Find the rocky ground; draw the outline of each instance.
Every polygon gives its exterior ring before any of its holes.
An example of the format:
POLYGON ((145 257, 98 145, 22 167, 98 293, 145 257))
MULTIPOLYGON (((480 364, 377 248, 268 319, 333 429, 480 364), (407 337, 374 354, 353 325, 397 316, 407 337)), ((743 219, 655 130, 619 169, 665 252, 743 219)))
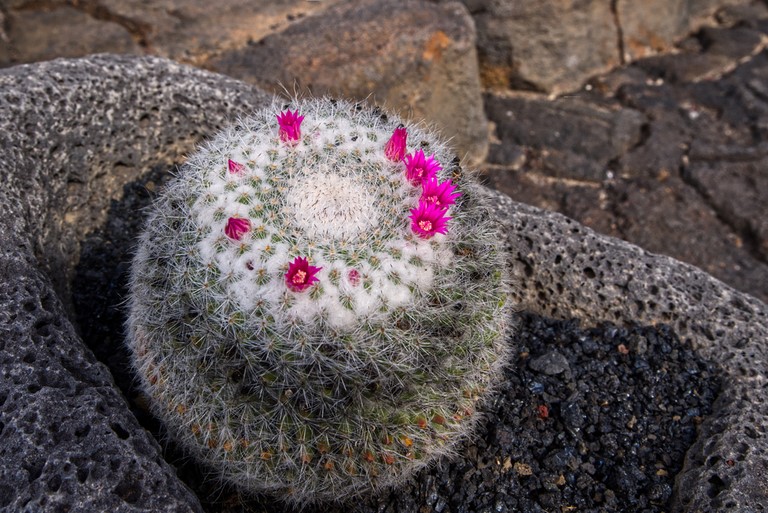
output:
POLYGON ((272 90, 309 90, 375 100, 438 125, 481 170, 489 184, 517 200, 559 211, 597 230, 696 265, 737 288, 768 301, 768 99, 767 8, 764 0, 722 0, 586 1, 573 6, 550 0, 533 3, 366 0, 352 4, 331 0, 186 2, 93 0, 7 1, 0 4, 0 66, 103 51, 158 54, 225 73, 272 90))

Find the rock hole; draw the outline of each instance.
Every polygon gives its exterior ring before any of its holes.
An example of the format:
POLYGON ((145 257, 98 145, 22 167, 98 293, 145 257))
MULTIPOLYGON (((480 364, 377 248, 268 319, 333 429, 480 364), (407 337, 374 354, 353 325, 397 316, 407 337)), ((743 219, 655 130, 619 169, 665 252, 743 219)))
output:
POLYGON ((714 498, 722 492, 727 486, 725 482, 716 474, 708 478, 708 482, 711 485, 707 491, 707 497, 714 498))
POLYGON ((60 489, 62 481, 60 476, 58 475, 54 475, 48 480, 47 485, 49 491, 53 493, 57 492, 60 489))
POLYGON ((130 474, 123 477, 123 478, 112 491, 125 502, 129 504, 136 504, 141 498, 142 493, 140 484, 134 474, 130 474))
POLYGON ((595 279, 596 275, 595 271, 590 267, 587 267, 583 269, 585 276, 590 279, 595 279))
POLYGON ((129 438, 130 437, 130 433, 121 426, 120 424, 116 423, 111 423, 110 426, 111 428, 120 439, 125 440, 129 438))
POLYGON ((27 471, 28 475, 28 479, 29 483, 32 483, 38 479, 39 479, 43 471, 44 465, 44 461, 34 461, 30 463, 23 466, 26 471, 27 471))
POLYGON ((15 492, 13 488, 7 485, 0 484, 0 507, 5 507, 9 506, 12 502, 15 496, 15 492))
POLYGON ((90 426, 86 424, 82 426, 75 430, 75 433, 74 431, 76 437, 81 438, 87 436, 90 431, 90 426))
POLYGON ((39 320, 34 324, 34 328, 36 332, 39 336, 46 337, 50 335, 50 330, 49 325, 47 320, 39 320))

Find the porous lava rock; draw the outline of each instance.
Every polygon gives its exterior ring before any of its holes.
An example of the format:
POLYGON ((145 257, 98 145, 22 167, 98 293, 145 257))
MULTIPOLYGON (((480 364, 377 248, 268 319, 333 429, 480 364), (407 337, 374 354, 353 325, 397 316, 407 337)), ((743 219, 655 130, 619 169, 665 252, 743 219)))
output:
POLYGON ((237 114, 266 101, 266 96, 237 82, 160 59, 104 56, 78 61, 61 60, 0 71, 0 166, 3 178, 0 190, 0 397, 0 509, 104 511, 129 507, 154 511, 200 511, 195 495, 179 481, 172 467, 162 459, 159 445, 137 422, 105 366, 84 346, 69 315, 70 287, 82 237, 105 219, 107 201, 122 191, 122 182, 132 179, 147 167, 192 149, 197 140, 237 114))

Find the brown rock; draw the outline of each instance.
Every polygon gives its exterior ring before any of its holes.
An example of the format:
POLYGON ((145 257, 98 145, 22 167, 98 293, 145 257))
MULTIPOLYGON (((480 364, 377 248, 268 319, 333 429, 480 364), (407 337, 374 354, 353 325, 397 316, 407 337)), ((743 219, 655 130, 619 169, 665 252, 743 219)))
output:
POLYGON ((609 2, 602 0, 589 0, 578 2, 559 0, 541 0, 534 2, 513 2, 501 0, 466 1, 475 19, 478 31, 478 48, 484 85, 493 88, 524 88, 554 93, 575 89, 589 76, 606 70, 620 62, 617 31, 609 2))
POLYGON ((145 52, 172 58, 180 61, 197 64, 222 51, 243 46, 250 40, 258 40, 315 13, 326 9, 340 0, 324 0, 320 2, 308 2, 304 0, 263 0, 256 2, 245 0, 228 0, 210 3, 206 0, 187 0, 180 2, 173 0, 48 0, 44 2, 27 2, 23 0, 6 0, 7 49, 0 32, 0 66, 16 63, 50 59, 62 56, 80 56, 96 52, 133 53, 145 52))
POLYGON ((757 30, 743 26, 730 29, 715 27, 704 27, 697 34, 681 43, 680 53, 670 53, 658 55, 637 61, 636 65, 651 75, 667 82, 680 83, 678 82, 711 80, 716 79, 734 70, 738 64, 763 50, 767 44, 763 35, 757 30), (702 48, 706 48, 706 52, 701 52, 702 48))
POLYGON ((361 2, 340 4, 253 44, 226 52, 206 63, 207 67, 276 91, 308 90, 315 94, 328 94, 356 99, 367 98, 405 116, 435 124, 461 154, 466 154, 470 161, 481 161, 487 150, 487 125, 483 111, 475 47, 475 33, 472 20, 463 6, 455 2, 436 4, 421 0, 366 0, 361 2))
POLYGON ((99 52, 124 53, 141 54, 141 48, 130 32, 120 25, 111 21, 98 19, 82 11, 69 7, 61 7, 50 10, 24 10, 10 14, 6 19, 7 29, 4 34, 8 42, 0 41, 0 67, 17 63, 47 60, 57 57, 74 57, 99 52))
POLYGON ((621 29, 623 41, 624 60, 628 62, 643 57, 670 50, 675 42, 683 37, 693 29, 703 24, 706 17, 710 16, 720 6, 747 3, 742 0, 647 0, 640 2, 633 0, 616 0, 616 17, 621 29))
POLYGON ((304 0, 229 0, 214 2, 206 0, 150 0, 98 0, 100 4, 113 15, 147 27, 147 37, 153 53, 194 64, 200 64, 211 56, 230 49, 242 47, 249 41, 258 40, 270 34, 280 31, 304 18, 325 10, 341 0, 308 1, 304 0))

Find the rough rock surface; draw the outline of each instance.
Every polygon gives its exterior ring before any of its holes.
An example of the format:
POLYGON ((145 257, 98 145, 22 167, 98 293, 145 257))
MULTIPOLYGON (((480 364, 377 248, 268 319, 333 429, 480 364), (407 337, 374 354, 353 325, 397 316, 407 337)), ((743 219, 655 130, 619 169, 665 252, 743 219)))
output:
POLYGON ((557 210, 601 232, 620 237, 652 251, 664 253, 696 265, 736 287, 768 302, 768 166, 768 92, 764 86, 768 72, 768 55, 764 49, 768 31, 768 12, 760 8, 750 22, 745 19, 746 12, 732 12, 742 20, 737 26, 704 29, 683 44, 679 54, 650 57, 593 80, 589 90, 549 101, 536 94, 487 94, 486 109, 496 128, 497 139, 491 146, 484 172, 493 186, 519 200, 557 210))
POLYGON ((91 53, 96 49, 101 52, 122 53, 140 53, 141 47, 132 37, 131 33, 123 26, 113 21, 97 19, 80 10, 66 6, 50 10, 23 10, 16 15, 5 34, 8 44, 0 44, 0 64, 19 60, 30 62, 49 59, 53 55, 57 57, 78 57, 91 53), (16 48, 23 49, 23 58, 20 60, 16 48))
MULTIPOLYGON (((295 26, 312 25, 311 18, 343 3, 338 0, 263 0, 256 2, 245 0, 225 0, 213 3, 202 0, 179 2, 172 0, 50 0, 42 2, 7 0, 0 7, 0 15, 6 18, 0 28, 0 56, 0 66, 64 56, 80 56, 89 53, 121 50, 132 53, 147 52, 199 65, 224 52, 241 49, 247 51, 247 45, 295 26)), ((592 75, 621 63, 672 49, 674 43, 687 35, 690 30, 710 21, 708 17, 721 6, 757 4, 761 0, 651 0, 640 2, 629 0, 566 2, 559 0, 543 0, 536 2, 510 2, 502 0, 461 0, 472 13, 479 32, 478 46, 486 86, 521 86, 553 93, 574 90, 592 75)), ((385 2, 392 17, 413 8, 414 3, 385 2)), ((429 3, 452 3, 457 0, 433 0, 429 3)), ((385 25, 389 15, 380 18, 385 25)), ((333 30, 332 24, 322 30, 333 30)))
POLYGON ((82 0, 47 0, 43 2, 31 2, 27 0, 4 0, 0 7, 4 20, 0 48, 0 65, 4 66, 64 56, 82 56, 86 54, 111 51, 116 43, 112 38, 116 36, 123 42, 126 34, 133 43, 129 53, 149 53, 187 62, 199 64, 222 50, 243 46, 250 40, 257 41, 269 34, 283 30, 289 25, 328 8, 340 0, 307 1, 303 0, 230 0, 215 2, 204 0, 82 0), (38 54, 42 42, 52 42, 45 55, 38 54), (110 26, 115 24, 122 28, 120 34, 110 26), (88 48, 83 49, 83 38, 88 42, 88 48))
POLYGON ((487 150, 487 125, 482 104, 476 54, 474 25, 465 8, 459 2, 449 2, 439 5, 422 0, 365 0, 360 2, 344 3, 246 47, 228 51, 205 63, 212 69, 256 84, 268 90, 279 91, 281 87, 310 91, 316 95, 327 94, 355 99, 368 97, 389 110, 417 120, 426 119, 451 139, 459 154, 474 162, 482 161, 487 150))
POLYGON ((0 373, 0 448, 2 475, 1 509, 102 511, 132 507, 139 510, 168 511, 200 510, 196 498, 177 478, 172 468, 161 458, 159 446, 135 420, 107 370, 81 342, 67 314, 80 243, 87 233, 105 220, 107 203, 121 192, 123 183, 152 166, 191 150, 197 140, 247 108, 266 103, 268 97, 240 83, 155 58, 96 57, 85 61, 56 61, 0 71, 0 273, 0 373))
POLYGON ((534 2, 510 2, 502 0, 463 0, 476 20, 478 32, 478 48, 484 82, 487 87, 498 88, 529 89, 556 94, 576 89, 591 76, 623 63, 671 49, 674 42, 686 36, 692 28, 700 24, 720 6, 745 2, 737 0, 656 0, 639 2, 631 0, 565 2, 561 0, 545 0, 534 2))
POLYGON ((163 460, 158 444, 136 421, 106 368, 83 345, 51 287, 50 280, 44 276, 31 256, 20 251, 17 242, 4 223, 0 228, 0 378, 0 511, 153 511, 176 512, 201 511, 197 498, 176 476, 175 470, 163 460))
POLYGON ((620 48, 623 52, 623 61, 627 62, 650 55, 671 50, 677 41, 687 35, 691 29, 702 23, 703 19, 715 12, 720 7, 746 3, 739 0, 647 0, 641 3, 630 0, 616 0, 612 5, 620 35, 620 48))
MULTIPOLYGON (((78 249, 88 232, 103 225, 110 217, 104 210, 109 198, 119 198, 119 188, 155 168, 178 160, 194 141, 240 110, 263 103, 263 97, 241 83, 160 60, 96 57, 79 61, 61 61, 11 69, 0 74, 3 83, 2 136, 2 228, 3 268, 8 270, 1 323, 6 334, 0 356, 16 363, 1 368, 15 369, 20 388, 48 378, 77 381, 75 369, 47 372, 35 362, 90 361, 90 353, 78 344, 60 307, 40 306, 59 302, 43 273, 59 276, 67 284, 76 269, 78 249), (38 314, 25 315, 25 304, 54 326, 30 338, 38 314), (28 294, 36 300, 19 303, 17 289, 27 283, 41 283, 28 294), (72 360, 52 356, 40 346, 51 341, 72 360), (32 361, 19 350, 34 346, 32 361), (66 197, 80 198, 69 208, 66 197)), ((510 261, 519 285, 516 294, 521 309, 556 318, 578 318, 589 325, 608 320, 617 323, 668 324, 703 358, 718 363, 723 385, 712 414, 705 418, 672 494, 672 511, 748 511, 768 508, 765 427, 768 423, 766 398, 768 306, 750 296, 736 291, 694 267, 599 234, 563 216, 516 203, 501 195, 494 199, 509 236, 510 261)), ((101 435, 113 448, 127 431, 129 440, 145 436, 123 408, 109 416, 124 415, 123 432, 94 419, 82 442, 76 442, 79 423, 71 423, 73 438, 49 438, 61 451, 79 452, 78 444, 101 435)), ((157 456, 156 446, 149 442, 131 454, 146 476, 157 476, 177 505, 188 499, 188 491, 172 479, 172 473, 157 456)), ((103 477, 99 472, 81 482, 78 472, 59 493, 67 500, 89 500, 99 490, 121 490, 112 474, 103 477)), ((51 425, 45 421, 23 418, 10 406, 24 400, 42 419, 55 413, 20 391, 16 400, 2 402, 2 422, 25 428, 51 425)), ((5 468, 22 469, 18 446, 31 455, 37 446, 32 438, 3 430, 5 468)), ((567 378, 578 365, 549 354, 540 363, 542 376, 567 378)), ((424 506, 438 511, 428 480, 414 489, 424 506)), ((76 410, 77 400, 91 388, 80 388, 78 394, 57 398, 59 410, 76 410)), ((576 425, 581 417, 573 405, 559 411, 565 425, 576 425)), ((486 490, 470 480, 474 495, 487 502, 486 490)), ((29 494, 22 485, 28 474, 18 474, 14 487, 29 494)), ((93 364, 93 381, 105 370, 100 364, 93 364)), ((45 382, 37 392, 41 398, 52 392, 45 382)), ((533 357, 547 355, 558 347, 547 347, 533 357)), ((65 297, 69 288, 59 285, 56 290, 65 297)), ((529 472, 524 466, 518 466, 517 474, 529 472)), ((102 393, 118 394, 105 386, 102 393)), ((44 452, 56 454, 55 445, 44 452)))
POLYGON ((622 62, 618 45, 618 29, 610 3, 602 0, 591 0, 576 3, 551 0, 532 2, 509 2, 501 0, 469 0, 465 2, 476 21, 478 32, 478 50, 482 80, 485 86, 496 89, 526 89, 554 93, 578 88, 585 79, 598 72, 606 71, 622 62))

